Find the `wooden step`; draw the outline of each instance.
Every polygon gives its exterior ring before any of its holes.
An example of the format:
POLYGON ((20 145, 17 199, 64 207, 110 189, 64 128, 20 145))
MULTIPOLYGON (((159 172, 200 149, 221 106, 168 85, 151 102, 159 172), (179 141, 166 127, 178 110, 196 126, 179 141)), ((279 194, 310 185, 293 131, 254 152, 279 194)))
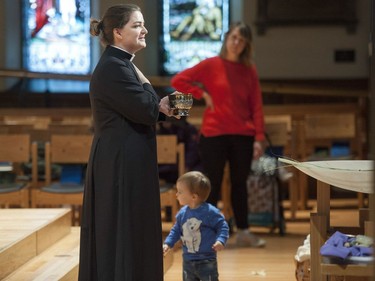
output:
POLYGON ((49 280, 60 281, 72 281, 78 279, 79 251, 80 229, 79 227, 72 227, 70 233, 40 254, 29 261, 5 278, 4 281, 16 281, 20 280, 27 281, 49 280))
MULTIPOLYGON (((63 281, 78 280, 80 227, 71 227, 70 223, 71 209, 58 209, 0 209, 0 280, 12 281, 25 280, 58 280, 63 281)), ((164 258, 164 273, 173 265, 173 254, 171 253, 164 258)), ((163 225, 163 239, 168 234, 172 224, 163 225)))
MULTIPOLYGON (((74 281, 78 279, 79 253, 79 227, 72 227, 71 232, 65 237, 60 240, 42 253, 32 259, 4 279, 4 281, 16 281, 20 280, 27 281, 47 280, 66 281, 74 281)), ((173 265, 173 252, 172 252, 166 256, 163 261, 164 269, 164 273, 173 265)))
POLYGON ((38 255, 62 238, 70 233, 71 225, 71 209, 57 208, 59 209, 0 209, 0 280, 4 278, 24 264, 38 255))

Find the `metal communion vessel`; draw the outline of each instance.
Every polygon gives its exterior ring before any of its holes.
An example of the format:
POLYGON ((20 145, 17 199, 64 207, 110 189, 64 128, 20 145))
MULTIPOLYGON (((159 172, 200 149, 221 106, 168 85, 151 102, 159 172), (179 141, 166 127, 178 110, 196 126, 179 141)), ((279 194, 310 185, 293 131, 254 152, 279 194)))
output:
POLYGON ((192 94, 189 93, 187 94, 179 92, 175 92, 169 95, 169 100, 170 108, 173 109, 173 115, 185 116, 189 116, 189 111, 193 104, 193 99, 192 94))

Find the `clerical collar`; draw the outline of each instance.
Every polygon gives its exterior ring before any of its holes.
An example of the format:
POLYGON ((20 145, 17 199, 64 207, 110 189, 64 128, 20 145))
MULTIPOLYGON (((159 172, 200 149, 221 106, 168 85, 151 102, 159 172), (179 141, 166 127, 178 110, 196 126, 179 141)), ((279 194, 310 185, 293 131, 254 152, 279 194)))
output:
POLYGON ((120 50, 127 53, 131 56, 130 61, 132 61, 134 59, 135 55, 136 54, 131 54, 131 53, 117 46, 113 45, 111 45, 111 46, 120 50))

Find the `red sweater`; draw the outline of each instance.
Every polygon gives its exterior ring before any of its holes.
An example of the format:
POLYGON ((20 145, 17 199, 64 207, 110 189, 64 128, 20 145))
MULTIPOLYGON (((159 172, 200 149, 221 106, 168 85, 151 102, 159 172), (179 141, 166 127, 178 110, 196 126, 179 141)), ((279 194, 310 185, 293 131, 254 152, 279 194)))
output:
POLYGON ((247 67, 243 64, 227 61, 217 56, 203 61, 194 66, 179 73, 172 78, 171 83, 176 90, 185 93, 191 93, 197 99, 201 99, 204 90, 210 95, 213 101, 214 110, 206 108, 204 112, 203 120, 201 128, 201 132, 204 136, 208 137, 224 135, 239 135, 254 136, 257 141, 264 141, 264 124, 263 105, 259 81, 256 69, 254 65, 247 67))

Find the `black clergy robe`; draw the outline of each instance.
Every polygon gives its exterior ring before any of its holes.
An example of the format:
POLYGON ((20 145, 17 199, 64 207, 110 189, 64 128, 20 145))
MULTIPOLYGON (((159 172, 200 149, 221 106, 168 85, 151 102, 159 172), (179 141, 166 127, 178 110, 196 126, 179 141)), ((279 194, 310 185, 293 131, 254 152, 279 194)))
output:
POLYGON ((86 176, 81 229, 79 281, 163 281, 163 266, 159 185, 157 165, 155 125, 159 117, 159 98, 150 84, 140 82, 130 59, 132 55, 109 45, 103 53, 93 73, 90 83, 90 99, 94 123, 94 136, 86 176))

